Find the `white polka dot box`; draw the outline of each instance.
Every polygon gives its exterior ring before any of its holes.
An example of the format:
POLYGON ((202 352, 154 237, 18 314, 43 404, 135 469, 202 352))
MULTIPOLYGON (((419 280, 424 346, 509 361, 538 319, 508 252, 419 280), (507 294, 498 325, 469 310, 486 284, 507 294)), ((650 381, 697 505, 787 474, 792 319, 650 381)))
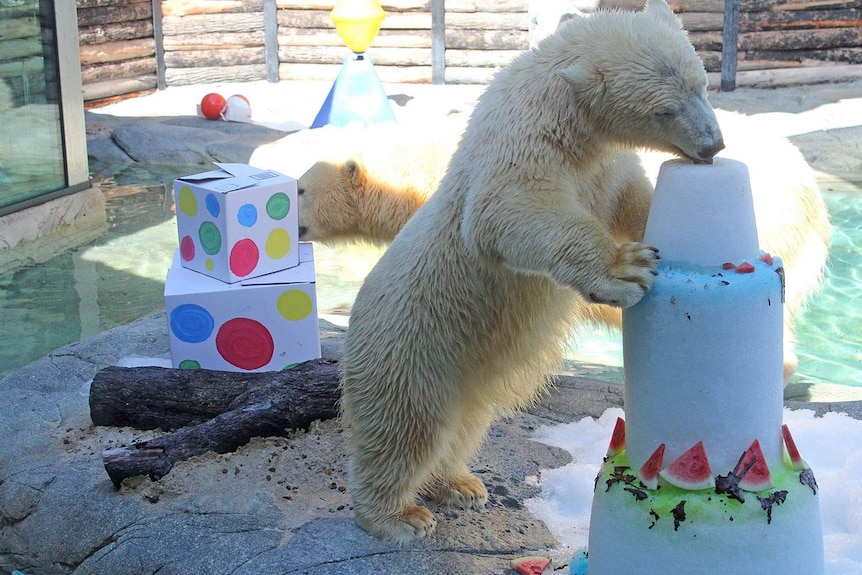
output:
POLYGON ((177 251, 165 285, 165 300, 173 367, 193 369, 200 368, 227 371, 278 371, 321 356, 312 243, 298 243, 299 265, 286 270, 229 284, 184 268, 181 264, 181 249, 177 251))
POLYGON ((216 163, 219 169, 174 180, 174 188, 181 261, 182 266, 230 283, 298 266, 298 229, 296 180, 271 170, 263 170, 243 164, 216 163))

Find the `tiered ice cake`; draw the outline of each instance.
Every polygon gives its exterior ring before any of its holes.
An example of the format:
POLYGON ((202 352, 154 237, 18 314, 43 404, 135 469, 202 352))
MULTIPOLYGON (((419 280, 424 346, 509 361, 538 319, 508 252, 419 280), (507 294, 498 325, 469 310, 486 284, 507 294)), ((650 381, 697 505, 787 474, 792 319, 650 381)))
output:
POLYGON ((821 575, 824 568, 818 490, 812 471, 798 453, 789 429, 783 425, 783 372, 782 349, 784 276, 781 261, 759 250, 747 167, 739 162, 717 158, 713 165, 696 165, 681 161, 668 162, 661 168, 644 241, 659 248, 662 258, 654 285, 641 302, 624 312, 623 329, 626 419, 618 422, 607 457, 597 479, 590 526, 589 575, 715 574, 748 575, 759 573, 821 575))

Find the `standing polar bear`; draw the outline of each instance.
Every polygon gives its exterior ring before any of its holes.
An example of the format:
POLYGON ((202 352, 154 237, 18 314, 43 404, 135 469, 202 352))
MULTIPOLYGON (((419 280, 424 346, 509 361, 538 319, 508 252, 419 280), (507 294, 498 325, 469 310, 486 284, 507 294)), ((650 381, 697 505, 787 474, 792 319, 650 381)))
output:
POLYGON ((560 360, 560 350, 580 298, 625 308, 638 302, 652 283, 658 256, 656 249, 639 242, 648 202, 640 207, 622 203, 603 185, 621 148, 640 146, 675 152, 695 160, 707 160, 723 148, 722 136, 706 95, 707 76, 680 23, 663 0, 652 0, 643 12, 600 12, 587 19, 574 19, 500 72, 480 98, 439 189, 402 230, 365 281, 354 304, 343 359, 342 413, 352 428, 350 486, 357 522, 371 534, 403 544, 429 533, 436 523, 431 511, 417 503, 417 495, 466 508, 481 508, 487 500, 486 488, 466 467, 496 417, 533 401, 560 360), (618 246, 614 239, 622 230, 635 230, 630 241, 618 246))

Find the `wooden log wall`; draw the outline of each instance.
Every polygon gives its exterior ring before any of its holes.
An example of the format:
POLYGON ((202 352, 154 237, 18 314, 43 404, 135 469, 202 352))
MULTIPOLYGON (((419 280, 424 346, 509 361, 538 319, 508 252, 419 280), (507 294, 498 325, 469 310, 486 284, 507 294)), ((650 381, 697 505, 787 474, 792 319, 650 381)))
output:
MULTIPOLYGON (((334 0, 77 0, 85 100, 90 101, 165 86, 218 82, 334 79, 345 57, 350 55, 328 17, 334 0)), ((528 0, 382 0, 386 16, 376 40, 368 52, 384 82, 487 83, 494 72, 530 45, 528 0)), ((741 0, 738 51, 738 85, 773 85, 836 80, 862 76, 862 0, 741 0)), ((724 0, 668 0, 680 16, 710 75, 712 85, 717 86, 721 60, 724 0)), ((34 18, 33 9, 3 8, 0 12, 0 78, 10 76, 9 70, 39 66, 38 38, 13 38, 14 18, 34 18)), ((643 0, 583 0, 585 12, 597 7, 641 9, 643 0)), ((25 6, 38 6, 38 0, 26 0, 25 6)))
POLYGON ((266 79, 264 0, 162 0, 161 5, 166 86, 190 85, 207 83, 253 81, 266 79))
POLYGON ((79 42, 84 100, 90 102, 155 89, 157 84, 152 0, 77 0, 79 42))
POLYGON ((504 66, 520 53, 529 48, 529 31, 528 0, 445 0, 445 83, 487 83, 498 69, 504 66))
MULTIPOLYGON (((738 85, 761 86, 825 81, 862 76, 862 0, 740 0, 737 71, 738 85)), ((724 0, 668 0, 670 5, 681 18, 691 41, 701 57, 710 76, 710 85, 717 85, 721 64, 724 0)), ((637 9, 641 4, 640 0, 611 0, 609 6, 637 9)))
POLYGON ((40 12, 40 2, 36 0, 29 0, 18 5, 0 4, 0 110, 35 103, 45 103, 50 100, 56 102, 56 97, 49 98, 50 81, 56 85, 56 75, 52 73, 51 62, 46 60, 42 44, 43 28, 52 28, 51 24, 44 22, 46 16, 40 12))
MULTIPOLYGON (((277 0, 279 77, 283 79, 331 81, 336 77, 344 59, 352 55, 337 33, 329 15, 334 2, 330 0, 277 0)), ((381 4, 386 13, 380 31, 368 53, 381 80, 385 82, 431 82, 432 24, 430 0, 383 0, 381 4)))

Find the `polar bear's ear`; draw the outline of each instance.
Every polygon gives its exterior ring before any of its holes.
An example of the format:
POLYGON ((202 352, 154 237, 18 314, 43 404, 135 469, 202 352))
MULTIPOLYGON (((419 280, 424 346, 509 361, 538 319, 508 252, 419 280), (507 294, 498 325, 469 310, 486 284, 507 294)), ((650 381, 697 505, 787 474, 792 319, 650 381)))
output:
POLYGON ((678 27, 682 27, 681 21, 677 18, 665 0, 648 0, 644 11, 678 27))
POLYGON ((358 162, 353 159, 349 159, 343 164, 342 169, 345 178, 357 186, 361 186, 364 174, 363 169, 358 162))
POLYGON ((583 59, 579 59, 569 66, 556 71, 556 74, 565 80, 578 91, 586 91, 596 88, 596 75, 593 70, 583 59))

